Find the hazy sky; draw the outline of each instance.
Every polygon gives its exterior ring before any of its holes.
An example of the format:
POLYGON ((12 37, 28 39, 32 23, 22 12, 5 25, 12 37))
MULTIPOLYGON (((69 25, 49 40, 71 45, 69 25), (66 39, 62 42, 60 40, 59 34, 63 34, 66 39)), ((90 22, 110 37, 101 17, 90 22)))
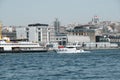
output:
POLYGON ((64 25, 76 22, 77 23, 86 23, 91 20, 91 19, 94 15, 98 15, 101 21, 105 20, 116 21, 120 21, 120 0, 0 0, 0 21, 2 21, 3 25, 15 25, 17 26, 22 25, 26 26, 30 23, 45 23, 52 24, 56 17, 57 18, 58 18, 62 25, 64 25))

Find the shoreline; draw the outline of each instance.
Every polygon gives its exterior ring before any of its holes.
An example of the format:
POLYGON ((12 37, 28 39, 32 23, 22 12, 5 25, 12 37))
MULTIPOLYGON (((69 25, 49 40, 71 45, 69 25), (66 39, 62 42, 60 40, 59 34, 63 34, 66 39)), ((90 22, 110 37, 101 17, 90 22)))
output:
POLYGON ((83 48, 81 49, 88 50, 104 50, 107 49, 105 50, 114 49, 120 49, 120 47, 116 48, 83 48))

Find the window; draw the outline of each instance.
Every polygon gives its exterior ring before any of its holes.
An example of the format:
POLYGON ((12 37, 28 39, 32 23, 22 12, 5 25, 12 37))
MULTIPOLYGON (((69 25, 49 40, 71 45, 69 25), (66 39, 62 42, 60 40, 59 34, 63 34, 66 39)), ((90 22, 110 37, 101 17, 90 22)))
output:
POLYGON ((29 29, 30 28, 26 28, 27 32, 29 29))
POLYGON ((38 41, 41 41, 41 32, 38 32, 38 41))
POLYGON ((38 28, 39 31, 41 28, 38 28))
POLYGON ((77 36, 77 31, 76 34, 77 36))
POLYGON ((29 32, 27 32, 27 38, 29 38, 29 32))

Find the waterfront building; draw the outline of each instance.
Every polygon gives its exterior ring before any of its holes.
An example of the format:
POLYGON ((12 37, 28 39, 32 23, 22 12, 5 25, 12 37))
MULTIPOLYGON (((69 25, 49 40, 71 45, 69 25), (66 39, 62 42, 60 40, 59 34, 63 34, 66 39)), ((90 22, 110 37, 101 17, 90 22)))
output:
POLYGON ((67 29, 67 34, 68 42, 77 42, 75 41, 83 43, 84 42, 95 42, 96 41, 96 37, 95 36, 101 33, 101 30, 97 29, 94 25, 78 25, 80 26, 75 26, 74 29, 67 29))
POLYGON ((116 33, 106 33, 108 34, 104 34, 97 36, 96 37, 96 42, 107 42, 119 44, 117 45, 120 46, 120 33, 114 34, 116 33))
POLYGON ((45 43, 48 42, 48 35, 49 37, 48 30, 48 24, 42 24, 36 23, 38 24, 29 24, 27 30, 27 36, 29 41, 37 42, 41 43, 45 43))
POLYGON ((52 26, 47 25, 49 24, 42 24, 36 23, 38 24, 30 24, 26 27, 17 27, 16 29, 17 39, 27 39, 28 41, 37 42, 41 43, 42 44, 53 42, 57 41, 56 40, 54 27, 52 26))

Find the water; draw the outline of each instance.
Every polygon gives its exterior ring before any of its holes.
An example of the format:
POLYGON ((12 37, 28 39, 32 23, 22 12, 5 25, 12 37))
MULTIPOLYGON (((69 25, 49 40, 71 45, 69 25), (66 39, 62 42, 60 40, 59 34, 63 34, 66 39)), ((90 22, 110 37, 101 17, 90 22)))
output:
POLYGON ((92 53, 78 54, 57 54, 53 52, 41 53, 32 53, 14 54, 10 53, 4 54, 0 54, 0 80, 119 80, 120 78, 120 50, 94 50, 90 52, 92 53))

